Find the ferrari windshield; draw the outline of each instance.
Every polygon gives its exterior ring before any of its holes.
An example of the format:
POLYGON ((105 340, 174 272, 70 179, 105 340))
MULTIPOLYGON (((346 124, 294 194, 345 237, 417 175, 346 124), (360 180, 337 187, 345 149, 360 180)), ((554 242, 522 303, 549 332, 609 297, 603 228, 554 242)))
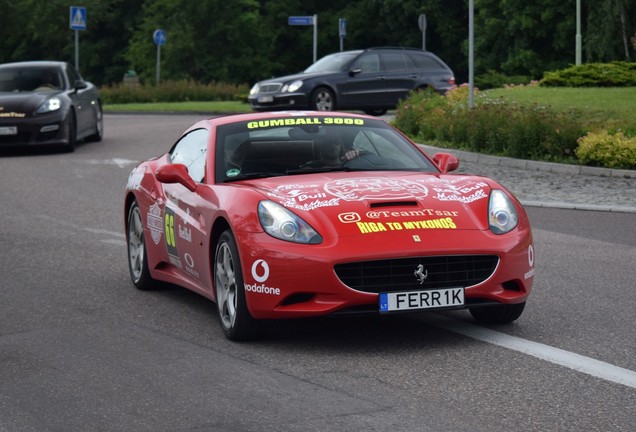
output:
POLYGON ((271 117, 253 121, 245 121, 219 126, 215 154, 215 181, 219 183, 254 178, 304 174, 334 171, 401 171, 438 172, 437 168, 411 143, 392 127, 380 120, 358 117, 309 115, 271 117))
POLYGON ((337 53, 326 56, 320 59, 305 70, 304 73, 313 73, 336 72, 343 71, 362 51, 355 51, 353 52, 337 53))

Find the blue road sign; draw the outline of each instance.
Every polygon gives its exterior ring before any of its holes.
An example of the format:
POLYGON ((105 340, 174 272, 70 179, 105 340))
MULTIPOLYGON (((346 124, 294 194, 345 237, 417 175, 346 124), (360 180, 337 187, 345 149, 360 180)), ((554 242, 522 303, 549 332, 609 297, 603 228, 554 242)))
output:
POLYGON ((312 16, 289 16, 288 19, 288 24, 291 25, 313 25, 314 23, 314 17, 312 16))
POLYGON ((70 6, 70 16, 69 14, 70 29, 75 30, 86 30, 87 14, 85 7, 70 6))
POLYGON ((153 32, 153 40, 157 46, 161 46, 165 45, 167 38, 166 32, 162 29, 158 29, 153 32))
POLYGON ((342 38, 346 37, 346 33, 347 33, 346 29, 347 23, 347 21, 348 20, 340 18, 342 19, 339 19, 339 37, 342 38))

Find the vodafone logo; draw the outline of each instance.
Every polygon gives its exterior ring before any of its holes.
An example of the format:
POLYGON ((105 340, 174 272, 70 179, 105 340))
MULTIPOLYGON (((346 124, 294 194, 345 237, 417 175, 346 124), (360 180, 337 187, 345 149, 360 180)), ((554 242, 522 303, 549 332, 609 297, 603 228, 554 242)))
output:
POLYGON ((268 265, 266 261, 259 259, 254 262, 251 268, 251 273, 254 280, 260 283, 264 282, 268 279, 270 270, 268 265))

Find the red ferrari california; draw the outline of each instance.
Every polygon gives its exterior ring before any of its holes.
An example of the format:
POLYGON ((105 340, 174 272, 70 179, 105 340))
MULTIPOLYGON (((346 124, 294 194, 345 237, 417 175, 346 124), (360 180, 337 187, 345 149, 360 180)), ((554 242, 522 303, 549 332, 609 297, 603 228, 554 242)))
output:
POLYGON ((128 177, 125 200, 125 227, 130 275, 135 286, 145 291, 165 282, 187 288, 215 301, 222 330, 230 340, 244 340, 257 336, 264 320, 362 312, 384 314, 466 308, 478 322, 503 323, 520 318, 534 281, 534 253, 530 222, 519 201, 503 187, 489 178, 449 173, 457 169, 459 160, 446 152, 430 157, 395 128, 375 117, 345 113, 300 111, 244 114, 202 120, 188 128, 167 153, 139 164, 128 177))

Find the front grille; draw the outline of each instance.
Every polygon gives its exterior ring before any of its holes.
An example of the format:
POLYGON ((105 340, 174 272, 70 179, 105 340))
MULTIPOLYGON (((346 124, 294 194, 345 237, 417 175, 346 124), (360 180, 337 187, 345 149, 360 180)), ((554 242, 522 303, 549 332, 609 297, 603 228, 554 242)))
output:
POLYGON ((259 93, 263 94, 268 93, 275 93, 279 91, 282 86, 282 84, 278 83, 274 84, 271 84, 261 85, 259 89, 259 93))
POLYGON ((496 269, 499 259, 494 255, 461 255, 459 256, 442 256, 403 258, 339 264, 334 267, 336 274, 344 284, 356 290, 372 293, 434 289, 452 287, 468 287, 481 283, 490 277, 496 269), (421 285, 416 274, 419 268, 426 277, 421 285))

